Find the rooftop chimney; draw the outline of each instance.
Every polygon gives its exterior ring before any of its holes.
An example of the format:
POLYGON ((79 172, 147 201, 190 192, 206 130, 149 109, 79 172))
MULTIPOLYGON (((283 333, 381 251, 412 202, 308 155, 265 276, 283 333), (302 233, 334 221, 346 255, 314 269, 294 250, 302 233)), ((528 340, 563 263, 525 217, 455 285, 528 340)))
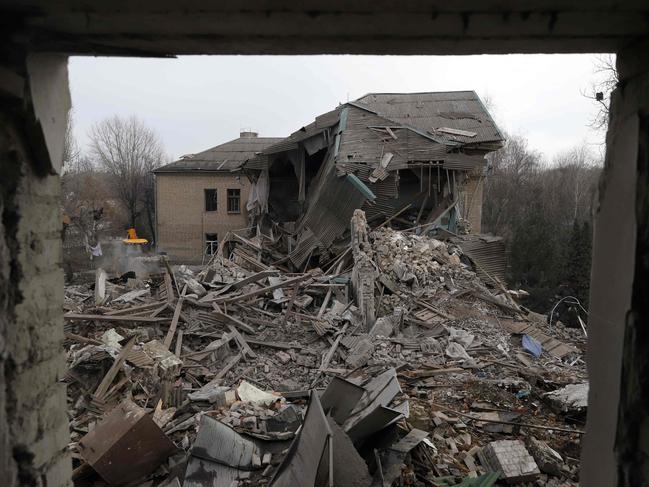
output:
POLYGON ((240 134, 240 138, 254 138, 258 137, 258 133, 257 132, 247 131, 241 131, 240 134))

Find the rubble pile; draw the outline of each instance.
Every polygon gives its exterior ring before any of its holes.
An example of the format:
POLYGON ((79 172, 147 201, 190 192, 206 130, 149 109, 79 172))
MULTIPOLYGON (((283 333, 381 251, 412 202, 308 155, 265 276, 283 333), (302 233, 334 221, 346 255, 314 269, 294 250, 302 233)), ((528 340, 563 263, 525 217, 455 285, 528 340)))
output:
POLYGON ((361 211, 353 216, 351 244, 324 270, 289 273, 261 261, 244 240, 228 258, 221 252, 202 268, 161 266, 167 271, 143 281, 132 275, 110 279, 99 269, 95 284, 66 287, 66 319, 67 376, 75 481, 76 485, 216 486, 232 487, 236 485, 457 486, 515 484, 567 486, 578 484, 580 442, 587 408, 587 378, 583 359, 585 340, 582 331, 546 324, 545 318, 524 309, 498 279, 479 279, 462 251, 451 243, 383 227, 370 232, 361 211))

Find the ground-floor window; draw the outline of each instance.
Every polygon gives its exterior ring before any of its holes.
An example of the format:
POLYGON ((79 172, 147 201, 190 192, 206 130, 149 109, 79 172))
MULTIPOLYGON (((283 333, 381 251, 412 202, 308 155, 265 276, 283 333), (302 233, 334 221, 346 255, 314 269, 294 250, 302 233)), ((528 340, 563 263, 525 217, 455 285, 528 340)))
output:
POLYGON ((205 254, 209 255, 213 255, 217 253, 219 244, 218 239, 218 234, 214 233, 205 233, 205 254))

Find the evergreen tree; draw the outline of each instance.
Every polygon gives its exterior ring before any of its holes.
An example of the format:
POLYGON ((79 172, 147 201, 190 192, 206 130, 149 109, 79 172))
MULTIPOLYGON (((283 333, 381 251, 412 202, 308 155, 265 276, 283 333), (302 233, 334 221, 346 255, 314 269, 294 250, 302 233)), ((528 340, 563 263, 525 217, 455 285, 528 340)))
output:
POLYGON ((585 221, 581 224, 575 220, 573 226, 567 249, 564 269, 565 273, 563 283, 569 295, 575 296, 582 304, 586 309, 588 305, 588 299, 590 279, 592 235, 591 226, 589 221, 585 221))

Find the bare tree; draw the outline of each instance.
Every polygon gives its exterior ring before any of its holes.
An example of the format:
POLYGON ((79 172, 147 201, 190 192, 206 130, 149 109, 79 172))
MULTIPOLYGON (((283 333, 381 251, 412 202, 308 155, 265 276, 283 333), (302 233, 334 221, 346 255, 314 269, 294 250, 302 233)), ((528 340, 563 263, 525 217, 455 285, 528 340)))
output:
POLYGON ((601 169, 601 159, 586 144, 582 144, 556 157, 552 164, 548 164, 541 154, 529 148, 527 140, 519 135, 509 136, 504 148, 489 155, 490 169, 485 186, 483 213, 483 224, 486 230, 505 237, 509 251, 510 279, 512 284, 522 286, 532 294, 528 305, 539 311, 546 311, 549 304, 566 283, 576 281, 571 277, 576 266, 588 276, 590 254, 583 259, 587 269, 574 265, 575 250, 571 237, 574 228, 583 233, 590 224, 592 215, 591 208, 601 169))
MULTIPOLYGON (((506 136, 506 142, 503 148, 488 155, 489 171, 485 187, 485 199, 483 209, 483 221, 488 230, 499 235, 508 236, 511 230, 511 223, 524 209, 523 202, 521 197, 524 193, 523 188, 530 187, 542 165, 542 159, 541 154, 529 148, 527 139, 519 135, 506 136)), ((528 198, 532 197, 531 193, 528 198)))
POLYGON ((115 116, 96 123, 91 129, 89 135, 91 152, 97 162, 113 179, 116 195, 128 213, 129 225, 135 228, 137 219, 143 210, 146 214, 152 236, 154 235, 153 222, 153 181, 150 172, 166 159, 161 142, 155 133, 136 117, 123 118, 115 116))
POLYGON ((591 219, 592 197, 594 196, 602 164, 601 158, 595 154, 589 146, 584 143, 558 155, 554 160, 553 169, 549 170, 546 179, 549 186, 553 187, 555 191, 547 191, 552 194, 555 202, 561 204, 564 219, 581 222, 591 219))
POLYGON ((74 122, 73 111, 70 110, 67 117, 66 128, 64 139, 63 162, 63 168, 64 172, 79 170, 79 164, 81 161, 81 151, 78 143, 74 135, 74 122))
POLYGON ((62 185, 62 206, 63 218, 62 237, 65 242, 69 227, 74 228, 81 237, 88 253, 98 244, 98 229, 104 213, 104 202, 107 194, 102 190, 98 175, 89 158, 83 155, 74 135, 73 113, 69 112, 68 117, 64 142, 62 185))
POLYGON ((589 125, 596 130, 606 130, 608 125, 611 93, 616 87, 620 80, 616 65, 615 56, 610 54, 596 56, 594 64, 594 72, 597 79, 592 83, 590 87, 586 92, 582 92, 582 95, 592 100, 597 104, 598 110, 589 125))

